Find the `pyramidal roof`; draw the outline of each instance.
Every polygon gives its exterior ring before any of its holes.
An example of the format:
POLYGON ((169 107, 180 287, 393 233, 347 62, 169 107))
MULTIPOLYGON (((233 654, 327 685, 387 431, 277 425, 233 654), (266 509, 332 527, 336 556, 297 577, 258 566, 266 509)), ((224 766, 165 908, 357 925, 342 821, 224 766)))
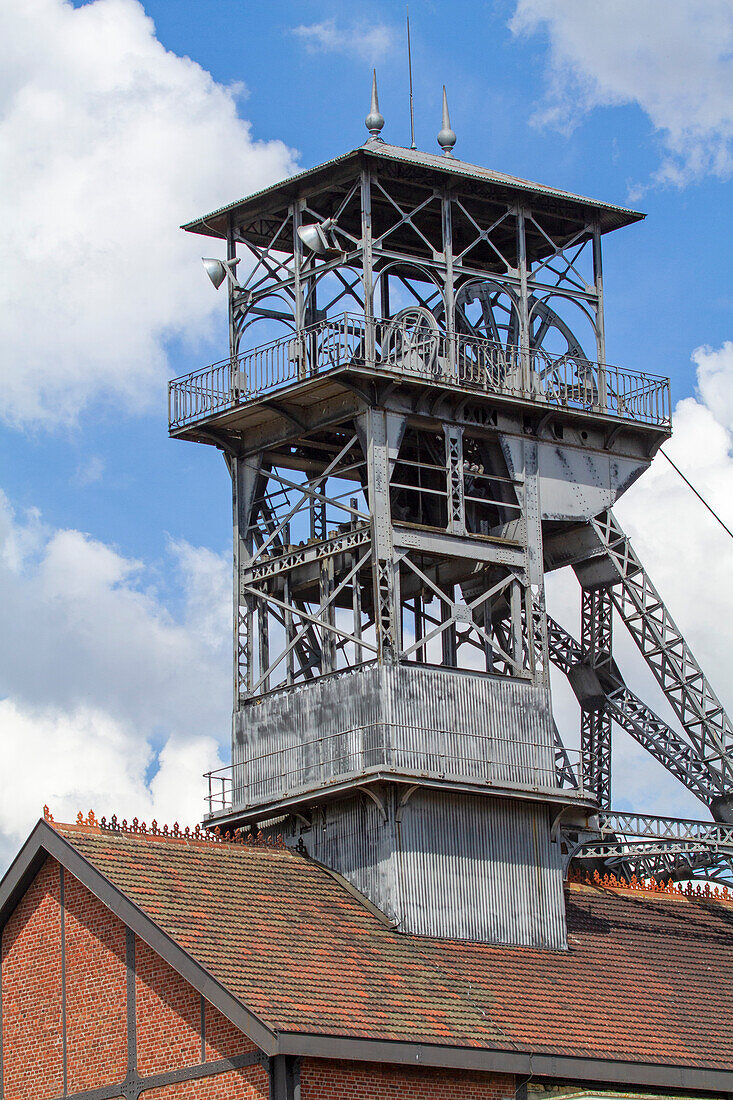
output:
POLYGON ((261 190, 184 224, 182 229, 208 236, 225 238, 226 224, 230 215, 240 216, 250 214, 280 199, 291 199, 326 181, 330 175, 335 177, 356 167, 362 162, 396 166, 410 166, 418 173, 426 173, 435 177, 436 183, 443 183, 448 179, 471 181, 498 195, 509 197, 533 196, 539 200, 563 203, 570 207, 595 213, 604 233, 645 218, 643 213, 527 180, 461 160, 455 157, 435 154, 388 144, 379 139, 371 139, 362 146, 261 190))

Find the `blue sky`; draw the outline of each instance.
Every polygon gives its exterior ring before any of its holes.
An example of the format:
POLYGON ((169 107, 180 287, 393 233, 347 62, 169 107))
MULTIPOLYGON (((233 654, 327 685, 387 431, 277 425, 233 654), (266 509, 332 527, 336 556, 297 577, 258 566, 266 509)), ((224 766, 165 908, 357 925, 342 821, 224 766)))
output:
MULTIPOLYGON (((66 812, 93 799, 174 814, 178 797, 193 820, 199 796, 196 773, 227 760, 229 484, 219 453, 166 438, 165 380, 225 355, 224 300, 212 291, 197 258, 213 249, 176 231, 179 224, 292 171, 313 165, 363 143, 372 65, 376 65, 387 141, 410 143, 403 4, 222 0, 99 0, 76 6, 57 0, 28 0, 0 15, 4 78, 0 82, 0 156, 5 270, 0 305, 5 400, 0 411, 0 487, 4 493, 5 627, 0 652, 0 755, 11 770, 55 745, 32 793, 16 795, 0 818, 0 843, 13 844, 47 799, 66 812)), ((607 237, 604 256, 608 361, 671 375, 680 425, 672 452, 731 521, 730 429, 733 418, 731 187, 733 13, 727 0, 621 0, 607 9, 573 0, 412 0, 411 11, 417 145, 435 152, 443 82, 462 159, 646 211, 648 220, 607 237)), ((729 600, 731 552, 717 531, 657 465, 623 515, 668 588, 663 591, 720 680, 727 677, 733 633, 711 632, 710 613, 729 600)), ((683 794, 652 770, 638 791, 647 808, 691 811, 683 794)), ((629 750, 621 762, 632 802, 639 758, 629 750)))

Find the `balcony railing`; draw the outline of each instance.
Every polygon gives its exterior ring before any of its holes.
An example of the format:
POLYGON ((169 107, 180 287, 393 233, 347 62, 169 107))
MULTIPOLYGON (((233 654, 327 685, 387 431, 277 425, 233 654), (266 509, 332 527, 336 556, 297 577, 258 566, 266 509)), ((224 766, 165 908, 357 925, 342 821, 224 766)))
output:
POLYGON ((668 378, 598 363, 568 354, 557 356, 543 350, 527 350, 471 335, 444 332, 432 325, 401 320, 371 320, 346 313, 336 319, 325 320, 292 337, 278 340, 183 376, 169 382, 169 422, 171 430, 182 428, 304 381, 347 367, 366 368, 390 376, 417 378, 429 382, 589 412, 652 425, 670 424, 670 393, 668 378))
POLYGON ((402 777, 440 779, 469 785, 527 790, 549 797, 554 793, 577 798, 590 797, 582 754, 576 750, 567 750, 567 761, 561 776, 555 767, 553 746, 479 734, 384 723, 374 723, 250 757, 243 761, 206 773, 208 814, 226 813, 324 788, 373 773, 393 773, 402 777))

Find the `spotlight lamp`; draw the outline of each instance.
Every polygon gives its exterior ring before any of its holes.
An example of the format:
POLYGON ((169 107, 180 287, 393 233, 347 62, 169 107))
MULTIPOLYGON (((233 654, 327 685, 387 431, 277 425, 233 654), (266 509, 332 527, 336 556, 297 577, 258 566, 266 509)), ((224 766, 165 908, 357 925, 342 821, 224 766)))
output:
POLYGON ((234 270, 240 261, 239 258, 224 261, 213 258, 202 258, 202 262, 209 278, 216 289, 220 287, 226 278, 230 280, 234 289, 242 289, 237 281, 234 270))
POLYGON ((329 253, 337 253, 341 251, 332 233, 333 223, 332 219, 327 219, 322 222, 300 226, 297 230, 298 235, 303 244, 311 251, 318 255, 323 255, 329 253))

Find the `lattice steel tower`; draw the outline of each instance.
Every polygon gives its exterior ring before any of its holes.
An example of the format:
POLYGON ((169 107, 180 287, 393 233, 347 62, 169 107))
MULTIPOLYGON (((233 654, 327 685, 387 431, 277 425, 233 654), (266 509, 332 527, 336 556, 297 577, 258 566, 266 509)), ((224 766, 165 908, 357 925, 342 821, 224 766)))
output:
POLYGON ((720 869, 728 855, 726 827, 691 841, 674 824, 610 814, 611 722, 620 723, 724 819, 730 810, 730 724, 608 509, 645 469, 671 429, 668 380, 605 364, 601 242, 604 234, 641 219, 639 214, 455 160, 447 106, 439 138, 443 156, 384 144, 375 85, 365 146, 186 225, 187 230, 227 242, 227 260, 205 260, 213 284, 229 287, 230 354, 225 361, 170 383, 170 434, 219 447, 233 479, 235 644, 232 766, 211 779, 210 825, 272 827, 345 876, 404 930, 562 948, 566 941, 561 879, 570 856, 583 851, 655 872, 687 862, 720 869), (613 607, 628 626, 677 711, 680 729, 667 727, 627 689, 611 655, 613 607), (580 643, 547 618, 544 599, 545 574, 572 564, 583 588, 580 643), (583 710, 580 754, 564 748, 551 714, 549 662, 566 671, 583 710))

